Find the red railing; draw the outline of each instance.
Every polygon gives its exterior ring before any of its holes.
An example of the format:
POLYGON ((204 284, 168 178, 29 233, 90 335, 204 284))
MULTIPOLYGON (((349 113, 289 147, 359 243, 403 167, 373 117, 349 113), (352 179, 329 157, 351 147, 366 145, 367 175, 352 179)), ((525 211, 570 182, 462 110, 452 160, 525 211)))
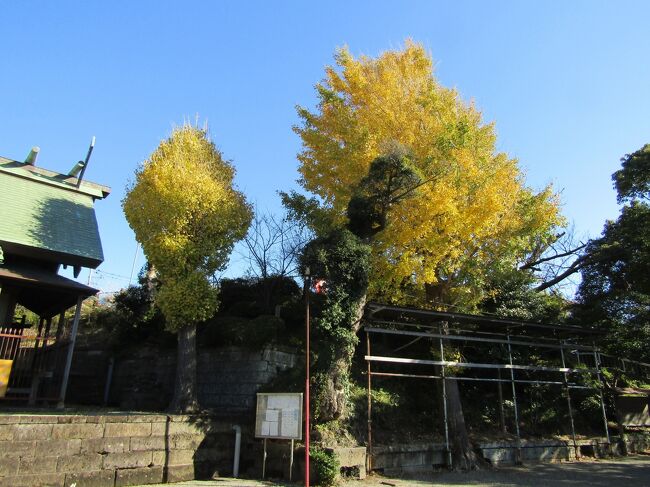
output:
POLYGON ((21 322, 0 327, 0 359, 13 360, 9 379, 7 392, 4 399, 11 400, 27 400, 33 404, 39 401, 54 401, 58 399, 67 349, 70 342, 63 335, 63 329, 58 325, 55 334, 52 328, 52 320, 41 320, 38 329, 34 330, 26 326, 23 318, 21 322))

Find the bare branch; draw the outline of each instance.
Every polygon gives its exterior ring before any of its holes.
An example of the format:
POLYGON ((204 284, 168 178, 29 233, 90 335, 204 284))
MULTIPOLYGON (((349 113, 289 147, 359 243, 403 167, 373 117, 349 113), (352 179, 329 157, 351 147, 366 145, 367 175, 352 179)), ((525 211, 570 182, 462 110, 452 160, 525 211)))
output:
POLYGON ((576 255, 580 250, 584 249, 588 244, 584 243, 576 247, 564 252, 558 253, 548 256, 539 258, 536 260, 531 262, 527 262, 520 266, 520 270, 530 269, 531 270, 539 270, 538 265, 542 263, 549 262, 561 258, 576 255))

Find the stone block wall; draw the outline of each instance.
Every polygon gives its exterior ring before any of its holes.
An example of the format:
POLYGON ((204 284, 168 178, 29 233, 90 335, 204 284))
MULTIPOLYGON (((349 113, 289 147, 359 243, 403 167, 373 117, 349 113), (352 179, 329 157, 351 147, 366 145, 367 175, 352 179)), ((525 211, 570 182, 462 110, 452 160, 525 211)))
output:
POLYGON ((256 403, 256 392, 275 377, 282 371, 295 366, 296 362, 296 355, 293 351, 270 348, 266 348, 260 351, 254 351, 233 347, 204 351, 199 354, 197 383, 199 402, 203 407, 214 408, 232 414, 248 413, 254 411, 256 403))
MULTIPOLYGON (((268 347, 262 350, 252 350, 239 347, 226 347, 218 349, 199 350, 197 384, 199 401, 202 407, 216 409, 222 414, 230 416, 254 412, 257 391, 284 370, 296 366, 296 353, 290 349, 268 347)), ((168 405, 172 396, 176 357, 175 352, 144 348, 134 352, 126 358, 116 358, 109 391, 109 404, 125 410, 154 411, 164 410, 168 405)), ((102 403, 104 388, 107 382, 110 354, 104 351, 86 350, 75 350, 67 401, 71 404, 89 404, 98 405, 102 403)))
POLYGON ((6 414, 0 416, 0 487, 115 487, 208 478, 216 474, 230 473, 232 468, 234 436, 231 424, 196 421, 186 416, 142 415, 31 415, 6 414))

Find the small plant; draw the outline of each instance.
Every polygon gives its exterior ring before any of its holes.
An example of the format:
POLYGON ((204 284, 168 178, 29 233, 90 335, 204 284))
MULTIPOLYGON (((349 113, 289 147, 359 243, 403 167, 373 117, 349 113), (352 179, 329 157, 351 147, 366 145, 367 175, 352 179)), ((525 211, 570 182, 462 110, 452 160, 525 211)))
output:
POLYGON ((310 458, 313 460, 317 475, 318 485, 322 487, 330 487, 337 484, 340 474, 340 464, 333 452, 322 448, 314 448, 310 454, 310 458))

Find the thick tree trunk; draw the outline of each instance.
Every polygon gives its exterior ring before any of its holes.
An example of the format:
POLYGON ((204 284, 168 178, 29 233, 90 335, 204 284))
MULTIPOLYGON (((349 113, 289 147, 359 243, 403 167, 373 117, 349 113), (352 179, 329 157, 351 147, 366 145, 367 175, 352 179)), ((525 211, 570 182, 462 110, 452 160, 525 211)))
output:
POLYGON ((450 443, 450 447, 452 454, 453 468, 457 470, 469 470, 476 469, 483 465, 482 459, 477 456, 469 439, 465 422, 464 417, 458 384, 458 381, 451 379, 446 379, 446 389, 448 410, 450 443))
MULTIPOLYGON (((483 461, 475 452, 469 438, 465 421, 464 416, 458 381, 453 379, 445 379, 446 390, 450 447, 452 455, 453 469, 458 470, 470 470, 477 469, 484 465, 483 461)), ((442 328, 443 334, 449 334, 449 324, 444 322, 442 328)))
MULTIPOLYGON (((457 470, 469 470, 481 468, 485 463, 475 452, 469 438, 464 416, 458 381, 451 379, 446 379, 445 384, 447 400, 447 407, 450 447, 452 455, 453 468, 457 470)), ((449 291, 449 283, 442 280, 435 284, 425 284, 425 290, 427 301, 436 306, 446 303, 449 291)), ((449 334, 449 323, 443 321, 442 328, 442 334, 449 334)), ((442 387, 438 387, 441 395, 442 395, 442 387)), ((445 351, 450 351, 447 347, 445 351)))
POLYGON ((198 403, 196 393, 197 367, 196 334, 196 325, 192 324, 181 328, 177 333, 178 337, 177 360, 174 395, 169 408, 171 413, 190 413, 198 411, 198 403))
POLYGON ((347 404, 346 390, 350 367, 350 361, 348 357, 340 357, 331 364, 326 373, 319 379, 319 385, 318 418, 319 422, 326 422, 338 419, 344 416, 347 411, 347 404))
MULTIPOLYGON (((318 417, 319 421, 324 422, 335 420, 344 417, 348 413, 347 394, 348 384, 352 359, 352 355, 343 346, 335 349, 335 355, 327 371, 326 376, 322 377, 319 387, 319 404, 318 417)), ((357 304, 355 315, 353 321, 350 325, 352 330, 356 335, 360 328, 367 298, 368 297, 364 294, 357 304)))

